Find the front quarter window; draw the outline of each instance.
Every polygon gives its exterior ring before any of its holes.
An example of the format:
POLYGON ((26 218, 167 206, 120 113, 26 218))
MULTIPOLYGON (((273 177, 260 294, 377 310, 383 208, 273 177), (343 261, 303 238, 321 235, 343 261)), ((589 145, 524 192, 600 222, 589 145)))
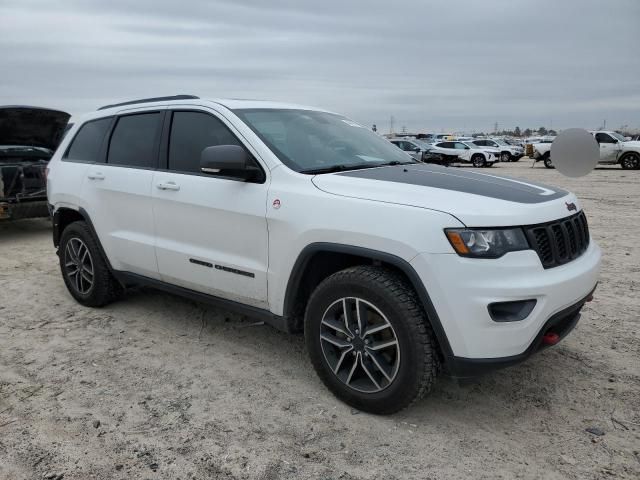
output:
POLYGON ((327 170, 334 167, 343 169, 372 167, 388 164, 416 163, 411 157, 391 143, 366 128, 339 115, 317 111, 293 109, 238 109, 233 112, 249 126, 285 165, 295 171, 303 173, 312 173, 318 170, 327 170))

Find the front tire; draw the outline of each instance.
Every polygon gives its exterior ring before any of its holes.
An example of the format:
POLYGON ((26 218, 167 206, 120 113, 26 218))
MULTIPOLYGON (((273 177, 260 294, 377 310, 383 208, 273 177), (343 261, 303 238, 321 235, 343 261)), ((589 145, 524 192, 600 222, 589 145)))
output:
POLYGON ((400 275, 389 269, 373 266, 356 266, 336 273, 321 282, 310 298, 305 315, 305 340, 311 361, 320 379, 337 397, 357 409, 377 414, 391 414, 406 407, 426 394, 436 379, 439 367, 436 343, 425 313, 411 285, 400 275))
POLYGON ((115 300, 122 293, 122 287, 112 275, 94 237, 86 223, 82 221, 76 221, 66 227, 61 236, 58 253, 61 271, 65 284, 71 295, 82 305, 93 307, 101 307, 115 300))
POLYGON ((480 168, 485 166, 486 162, 484 156, 480 154, 477 154, 472 157, 472 163, 475 168, 480 168))
POLYGON ((509 162, 511 159, 511 157, 509 153, 507 152, 502 152, 500 156, 500 162, 509 162))
POLYGON ((623 169, 640 169, 640 154, 634 153, 629 153, 625 155, 620 159, 620 163, 623 169))

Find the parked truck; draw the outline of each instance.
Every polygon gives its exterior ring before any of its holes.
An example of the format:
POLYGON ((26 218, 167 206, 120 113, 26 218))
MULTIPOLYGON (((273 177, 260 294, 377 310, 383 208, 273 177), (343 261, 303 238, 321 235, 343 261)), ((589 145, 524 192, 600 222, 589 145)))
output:
MULTIPOLYGON (((626 141, 624 137, 616 132, 600 130, 590 132, 598 143, 600 152, 599 159, 599 164, 620 164, 623 169, 640 169, 640 141, 626 141)), ((533 157, 538 161, 543 161, 546 168, 554 168, 552 161, 551 153, 552 143, 535 143, 533 146, 533 157)))

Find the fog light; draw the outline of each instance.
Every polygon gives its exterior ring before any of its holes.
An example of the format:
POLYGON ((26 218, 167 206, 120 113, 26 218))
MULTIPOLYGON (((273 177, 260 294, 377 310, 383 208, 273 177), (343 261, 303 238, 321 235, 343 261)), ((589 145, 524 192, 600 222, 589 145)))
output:
POLYGON ((489 304, 488 309, 491 319, 497 322, 508 322, 521 321, 528 317, 534 308, 537 302, 535 299, 527 299, 529 300, 524 300, 504 302, 497 302, 489 304))

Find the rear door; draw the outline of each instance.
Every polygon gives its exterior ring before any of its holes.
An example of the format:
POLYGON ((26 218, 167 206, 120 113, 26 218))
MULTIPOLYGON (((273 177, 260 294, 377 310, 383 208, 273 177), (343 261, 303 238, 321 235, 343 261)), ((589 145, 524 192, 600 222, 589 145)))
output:
MULTIPOLYGON (((217 145, 239 145, 252 152, 239 138, 233 126, 222 117, 209 110, 189 109, 168 111, 161 151, 161 167, 153 177, 153 210, 156 228, 156 248, 159 270, 163 281, 201 292, 263 308, 267 306, 268 237, 266 215, 268 184, 265 175, 262 183, 252 183, 202 173, 200 169, 200 154, 204 148, 217 145)), ((266 175, 267 171, 256 162, 266 175)))
POLYGON ((164 108, 156 108, 151 110, 147 109, 121 115, 115 118, 109 135, 102 162, 92 164, 87 168, 82 197, 86 200, 87 209, 103 247, 114 269, 134 273, 153 278, 159 278, 158 270, 155 254, 155 246, 151 189, 154 171, 157 165, 159 143, 164 117, 164 108))

